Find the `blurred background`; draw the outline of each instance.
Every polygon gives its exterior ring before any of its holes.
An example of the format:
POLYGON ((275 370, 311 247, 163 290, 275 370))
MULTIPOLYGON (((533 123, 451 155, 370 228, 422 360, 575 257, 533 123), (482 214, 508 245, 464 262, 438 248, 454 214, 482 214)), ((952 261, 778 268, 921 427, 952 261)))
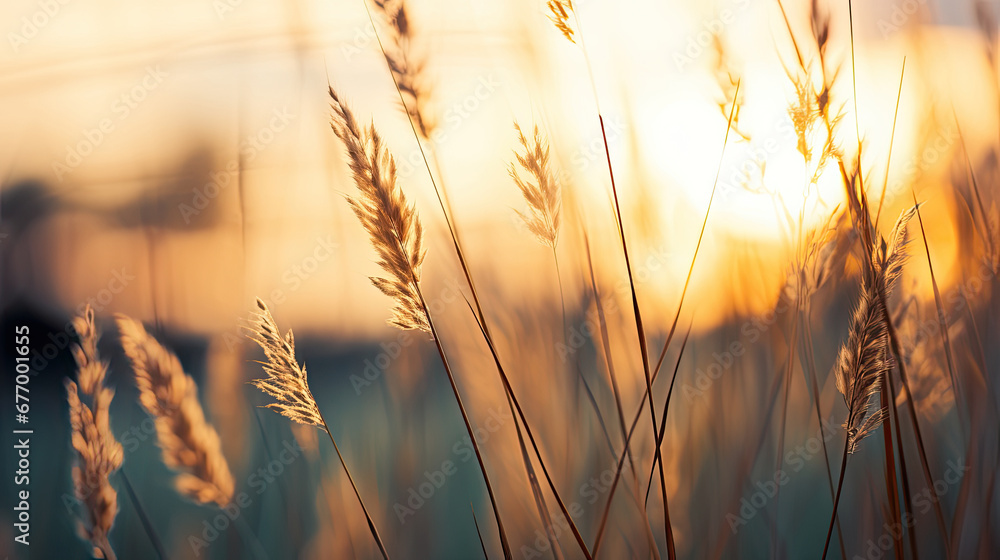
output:
MULTIPOLYGON (((789 27, 804 44, 816 9, 830 16, 829 67, 837 70, 830 104, 843 112, 835 139, 852 167, 862 139, 861 172, 873 198, 884 189, 883 228, 918 198, 927 242, 914 234, 910 261, 894 304, 914 398, 894 394, 900 407, 915 406, 935 478, 962 460, 972 469, 938 495, 950 533, 942 538, 932 513, 916 510, 916 544, 924 557, 988 558, 1000 555, 1000 518, 996 498, 998 321, 995 261, 986 266, 997 196, 998 115, 995 2, 892 0, 854 4, 854 72, 846 3, 770 0, 574 2, 585 44, 568 42, 553 26, 542 0, 407 2, 412 42, 438 123, 432 146, 501 355, 563 498, 583 507, 575 521, 589 543, 596 533, 621 447, 615 392, 631 420, 645 388, 597 110, 603 115, 650 352, 657 357, 672 325, 710 199, 712 207, 663 371, 680 359, 662 450, 677 551, 682 558, 799 557, 818 553, 832 507, 806 359, 819 374, 820 407, 833 429, 828 463, 836 483, 845 409, 830 372, 857 296, 857 262, 838 262, 804 313, 789 312, 784 298, 797 251, 795 233, 838 224, 846 203, 840 174, 832 162, 810 186, 788 107, 797 93, 786 72, 797 64, 789 27), (564 221, 555 253, 536 241, 515 212, 527 207, 507 171, 517 145, 514 121, 546 136, 562 189, 564 221), (791 478, 767 504, 739 511, 782 466, 791 478), (736 79, 740 79, 738 118, 724 143, 736 79), (939 320, 928 260, 932 259, 944 320, 939 320), (608 346, 598 333, 599 304, 607 315, 608 346), (789 383, 775 409, 774 392, 787 369, 789 383), (800 447, 802 466, 778 458, 800 447), (961 371, 957 398, 948 365, 961 371), (681 359, 679 339, 691 332, 681 359)), ((86 558, 90 547, 76 539, 68 420, 63 382, 74 375, 69 322, 89 302, 95 310, 115 392, 111 425, 125 448, 124 468, 171 558, 247 558, 254 538, 268 558, 375 558, 378 554, 346 478, 321 431, 291 427, 247 381, 260 376, 260 353, 239 331, 257 296, 266 300, 282 329, 294 328, 312 388, 394 558, 469 558, 483 555, 472 512, 493 558, 500 554, 489 500, 434 344, 428 336, 387 326, 390 303, 366 278, 379 273, 374 252, 344 198, 356 192, 340 144, 330 129, 329 82, 365 123, 374 121, 398 163, 400 185, 428 228, 423 287, 476 426, 517 558, 580 555, 568 531, 546 543, 497 371, 463 296, 469 293, 421 154, 362 1, 201 0, 178 2, 11 0, 0 7, 0 310, 4 334, 31 325, 33 357, 32 546, 14 545, 10 507, 0 510, 0 554, 14 558, 86 558), (230 528, 203 550, 191 544, 218 511, 193 505, 174 493, 116 337, 114 312, 141 319, 197 380, 206 415, 219 432, 237 483, 254 501, 244 512, 253 536, 230 528), (259 475, 291 441, 303 445, 304 454, 269 478, 259 475), (459 467, 429 498, 411 498, 450 459, 459 467)), ((640 488, 627 466, 611 508, 602 553, 611 558, 650 557, 645 524, 665 551, 657 479, 646 509, 638 507, 653 456, 652 430, 643 418, 631 443, 640 488)), ((830 557, 861 555, 883 534, 887 508, 882 435, 876 434, 853 456, 840 509, 844 547, 835 539, 830 557)), ((154 557, 149 538, 117 481, 121 509, 110 539, 121 558, 154 557)), ((908 420, 902 422, 913 494, 927 487, 908 420)), ((11 417, 2 413, 4 470, 12 465, 11 417)), ((4 372, 11 372, 11 336, 4 335, 4 372)), ((666 400, 667 382, 654 385, 654 402, 666 400)), ((0 496, 12 503, 14 488, 4 484, 0 496)), ((379 38, 390 30, 375 11, 379 38)))

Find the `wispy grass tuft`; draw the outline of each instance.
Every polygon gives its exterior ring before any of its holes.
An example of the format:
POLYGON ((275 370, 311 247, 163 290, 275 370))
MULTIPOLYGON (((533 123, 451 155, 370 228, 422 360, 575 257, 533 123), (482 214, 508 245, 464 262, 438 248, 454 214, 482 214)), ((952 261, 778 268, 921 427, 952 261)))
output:
POLYGON ((363 132, 357 125, 353 114, 331 85, 329 89, 333 110, 332 127, 336 135, 344 142, 356 185, 361 193, 360 197, 348 197, 349 203, 369 235, 371 243, 381 258, 380 264, 394 279, 372 278, 373 285, 395 300, 394 317, 388 322, 402 329, 418 329, 430 334, 435 343, 483 475, 496 520, 504 557, 508 559, 512 558, 509 542, 500 516, 494 489, 483 459, 482 453, 452 370, 420 289, 420 269, 424 256, 422 244, 422 226, 414 208, 408 204, 405 197, 396 184, 396 169, 394 160, 372 124, 363 132))
POLYGON ((393 315, 389 323, 402 329, 413 329, 431 332, 418 290, 420 271, 424 256, 422 225, 413 206, 409 204, 397 183, 396 163, 373 124, 362 130, 350 110, 331 86, 329 92, 333 108, 332 129, 345 145, 351 170, 360 196, 348 196, 348 203, 368 234, 380 258, 379 264, 389 277, 370 277, 374 286, 394 300, 393 315))
POLYGON ((78 534, 94 547, 94 557, 114 560, 116 556, 108 539, 108 535, 114 523, 118 510, 117 492, 110 482, 110 476, 122 467, 124 450, 111 431, 109 408, 115 392, 104 385, 108 365, 101 361, 97 352, 98 333, 95 327, 93 310, 88 304, 82 316, 74 317, 73 324, 80 338, 72 350, 77 368, 77 383, 67 379, 66 384, 71 430, 71 439, 77 462, 72 471, 75 494, 83 505, 84 517, 78 521, 78 534))
POLYGON ((383 557, 388 560, 387 550, 349 469, 308 385, 305 367, 298 364, 295 355, 294 335, 290 329, 283 337, 266 304, 259 297, 256 301, 257 309, 251 316, 249 326, 244 327, 247 336, 259 345, 265 353, 266 361, 261 363, 268 378, 252 380, 252 384, 278 401, 265 406, 298 423, 320 427, 328 434, 362 509, 371 533, 383 557))
POLYGON ((290 329, 283 338, 268 308, 262 300, 257 299, 257 309, 252 316, 250 327, 245 329, 247 336, 259 345, 265 353, 266 361, 261 363, 268 377, 264 379, 254 379, 250 383, 267 394, 275 398, 277 402, 265 406, 298 423, 322 427, 324 423, 316 401, 309 388, 305 367, 298 364, 295 358, 295 345, 293 333, 290 329))
POLYGON ((535 125, 530 139, 526 137, 520 126, 515 121, 514 126, 523 152, 515 152, 517 163, 524 172, 531 176, 534 180, 523 178, 513 162, 508 167, 509 174, 521 192, 529 208, 529 213, 517 212, 528 228, 542 243, 554 249, 557 243, 561 220, 561 191, 557 180, 551 169, 549 159, 549 146, 535 125))
POLYGON ((434 114, 429 108, 433 91, 426 74, 424 58, 414 52, 412 28, 404 0, 374 0, 375 5, 391 29, 390 44, 388 49, 382 49, 399 92, 404 109, 422 138, 427 140, 436 129, 438 124, 434 114))
POLYGON ((134 369, 142 407, 153 417, 162 457, 166 465, 179 473, 175 480, 175 487, 179 493, 200 504, 214 503, 222 507, 232 502, 235 484, 215 429, 206 421, 198 396, 197 386, 193 379, 185 373, 177 357, 146 332, 142 324, 122 314, 117 314, 116 320, 120 333, 122 346, 134 369))
POLYGON ((835 371, 838 390, 842 393, 848 408, 848 419, 844 426, 848 432, 847 453, 854 453, 859 442, 872 433, 884 420, 886 411, 875 407, 875 399, 881 388, 881 378, 892 366, 888 345, 888 334, 879 293, 889 296, 901 273, 907 257, 905 229, 908 222, 915 214, 916 206, 901 213, 888 240, 883 239, 875 256, 876 261, 863 280, 859 304, 853 316, 848 339, 839 352, 835 371))
POLYGON ((570 23, 569 20, 574 11, 572 0, 550 0, 546 3, 549 10, 549 18, 555 26, 562 34, 565 38, 571 42, 576 43, 574 36, 575 32, 570 23))
POLYGON ((840 350, 835 368, 837 388, 842 394, 849 411, 844 426, 847 432, 838 485, 823 554, 825 558, 830 542, 843 486, 848 457, 855 452, 860 441, 875 431, 887 417, 888 409, 875 403, 883 389, 882 383, 892 368, 889 343, 889 316, 884 306, 906 262, 906 225, 918 210, 916 206, 902 212, 896 222, 888 239, 882 239, 871 255, 872 264, 865 267, 858 307, 853 314, 848 339, 840 350))

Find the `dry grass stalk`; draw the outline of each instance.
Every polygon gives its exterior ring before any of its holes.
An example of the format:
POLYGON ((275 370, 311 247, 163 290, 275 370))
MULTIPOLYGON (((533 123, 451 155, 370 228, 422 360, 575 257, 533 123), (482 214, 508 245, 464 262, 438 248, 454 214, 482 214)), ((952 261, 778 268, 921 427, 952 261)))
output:
POLYGON ((76 382, 66 381, 70 412, 70 421, 72 429, 72 444, 77 453, 79 464, 73 468, 73 480, 77 498, 83 503, 88 518, 87 522, 80 521, 78 527, 80 536, 93 544, 97 558, 115 559, 107 537, 118 511, 117 493, 110 483, 109 476, 121 467, 123 460, 123 449, 112 433, 109 424, 109 408, 114 392, 107 388, 102 388, 93 398, 93 410, 81 401, 76 382))
POLYGON ((807 162, 812 161, 813 154, 810 139, 814 126, 819 122, 820 111, 810 83, 807 77, 799 76, 792 80, 795 90, 796 97, 788 109, 788 114, 793 124, 797 139, 797 149, 807 162))
POLYGON ((574 37, 574 31, 569 23, 570 15, 575 11, 571 0, 550 0, 546 3, 550 13, 549 18, 566 39, 576 44, 574 37))
POLYGON ((824 85, 821 92, 817 93, 812 85, 810 76, 806 74, 796 76, 788 75, 795 89, 795 99, 789 106, 787 112, 792 122, 797 138, 797 150, 803 157, 807 166, 813 166, 810 185, 816 183, 829 162, 842 157, 841 151, 836 145, 832 132, 843 117, 843 113, 839 112, 831 117, 828 112, 828 86, 824 85), (823 140, 818 153, 814 145, 816 132, 822 125, 826 130, 826 136, 823 140))
POLYGON ((876 399, 881 389, 881 379, 893 367, 889 352, 888 334, 881 294, 887 299, 900 275, 906 259, 906 225, 915 214, 916 206, 901 213, 888 240, 883 239, 873 256, 873 262, 866 272, 862 283, 860 303, 853 316, 848 339, 840 351, 836 366, 836 380, 838 389, 843 395, 848 408, 848 418, 845 424, 848 435, 847 447, 848 453, 853 453, 860 441, 879 427, 888 412, 876 406, 876 399))
POLYGON ((79 343, 73 346, 72 351, 77 367, 79 387, 85 394, 95 396, 104 383, 108 365, 100 361, 97 348, 99 336, 94 323, 95 318, 93 309, 88 303, 82 315, 74 317, 72 321, 73 326, 79 338, 79 343))
POLYGON ((533 177, 534 181, 522 179, 514 163, 509 164, 509 174, 520 190, 530 210, 530 216, 517 210, 517 213, 532 233, 545 245, 555 249, 561 221, 561 190, 549 164, 549 147, 535 125, 530 141, 524 134, 519 125, 515 122, 514 126, 524 153, 515 152, 515 156, 520 167, 533 177))
POLYGON ((108 364, 101 361, 97 352, 98 334, 94 325, 94 312, 88 304, 83 315, 74 319, 73 324, 80 338, 79 343, 72 348, 77 367, 79 385, 71 380, 66 382, 72 433, 71 440, 77 455, 78 464, 73 467, 72 475, 77 498, 83 505, 87 519, 78 521, 78 531, 81 537, 93 544, 95 557, 113 560, 117 558, 107 538, 118 512, 117 493, 108 479, 123 464, 123 449, 110 430, 109 409, 115 391, 103 386, 108 364), (81 400, 81 392, 90 405, 81 400))
MULTIPOLYGON (((984 261, 996 277, 1000 273, 1000 212, 995 199, 990 206, 990 210, 986 210, 982 200, 978 196, 978 185, 973 184, 984 223, 983 228, 985 251, 984 261)), ((992 76, 995 82, 1000 80, 1000 69, 997 65, 998 32, 997 21, 992 8, 987 1, 977 0, 974 4, 976 21, 984 39, 985 45, 985 52, 991 68, 992 76)), ((969 171, 974 178, 971 165, 969 171)))
POLYGON ((245 328, 247 336, 256 342, 264 351, 267 361, 261 363, 268 378, 255 380, 251 382, 265 393, 274 397, 278 402, 265 405, 298 423, 320 427, 328 434, 362 509, 371 533, 383 557, 388 560, 387 551, 335 440, 318 407, 316 400, 309 389, 305 367, 299 366, 295 356, 294 336, 290 329, 283 338, 274 319, 265 303, 259 297, 256 301, 257 309, 252 315, 249 327, 245 328))
POLYGON ((414 53, 412 47, 412 29, 406 10, 406 3, 402 0, 373 0, 392 30, 392 48, 383 51, 394 79, 404 99, 404 108, 422 138, 427 140, 439 124, 428 109, 432 91, 425 77, 425 61, 414 53))
POLYGON ((415 210, 408 202, 396 183, 396 168, 394 160, 372 124, 363 133, 350 110, 331 86, 329 90, 334 112, 331 125, 335 133, 344 143, 347 150, 355 182, 361 193, 361 197, 347 197, 352 209, 368 233, 373 246, 380 257, 379 265, 394 279, 370 278, 374 285, 395 300, 392 318, 389 323, 403 329, 417 329, 428 333, 433 338, 467 430, 485 481, 498 526, 504 557, 509 560, 511 556, 510 547, 499 512, 494 491, 471 423, 445 352, 436 334, 419 287, 420 269, 424 256, 422 244, 422 227, 415 210))
POLYGON ((193 379, 185 373, 177 357, 148 334, 142 324, 122 314, 117 314, 116 319, 121 336, 121 344, 134 369, 141 404, 154 419, 158 441, 165 465, 179 472, 174 484, 179 493, 201 504, 213 503, 224 506, 232 501, 235 485, 215 429, 206 422, 197 392, 197 386, 193 379))
MULTIPOLYGON (((798 140, 797 148, 806 160, 807 166, 814 164, 810 184, 815 184, 829 162, 838 161, 841 176, 847 187, 851 184, 843 158, 843 151, 835 142, 835 132, 844 116, 843 106, 831 108, 831 90, 839 75, 840 67, 831 68, 827 50, 829 45, 831 17, 829 11, 824 11, 816 0, 811 1, 809 8, 810 31, 815 47, 816 61, 807 60, 793 31, 782 1, 778 0, 778 4, 795 51, 798 69, 786 68, 786 73, 796 92, 796 98, 790 105, 788 112, 794 124, 798 140), (814 147, 809 144, 818 124, 826 131, 819 157, 814 157, 814 147), (814 74, 819 82, 818 92, 814 84, 814 74)), ((849 197, 850 208, 855 214, 861 210, 854 205, 855 197, 849 197)))
POLYGON ((421 267, 425 253, 423 247, 423 229, 414 207, 408 203, 405 196, 397 184, 396 164, 373 124, 362 130, 348 107, 331 86, 328 91, 332 100, 333 116, 331 126, 346 148, 354 180, 361 194, 357 197, 347 197, 351 208, 367 232, 380 258, 379 264, 390 278, 370 277, 371 282, 386 295, 394 299, 393 315, 388 323, 403 329, 415 329, 430 333, 430 328, 418 288, 421 267))
POLYGON ((261 362, 264 372, 269 376, 265 379, 256 379, 250 382, 265 393, 275 398, 277 402, 265 406, 298 423, 323 427, 324 422, 315 399, 309 388, 305 366, 300 367, 295 358, 294 336, 291 330, 282 338, 273 317, 263 301, 257 298, 258 310, 254 312, 250 327, 245 329, 248 337, 255 341, 264 351, 267 361, 261 362))

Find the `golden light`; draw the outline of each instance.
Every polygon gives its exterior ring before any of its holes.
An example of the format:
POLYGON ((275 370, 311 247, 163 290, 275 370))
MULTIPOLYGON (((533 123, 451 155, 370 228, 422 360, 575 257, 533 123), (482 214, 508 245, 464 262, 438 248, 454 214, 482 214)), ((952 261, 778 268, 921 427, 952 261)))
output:
MULTIPOLYGON (((464 558, 481 554, 478 528, 489 558, 499 557, 497 519, 505 520, 516 553, 559 543, 566 558, 580 557, 568 531, 546 541, 547 517, 563 522, 551 499, 559 491, 577 505, 585 549, 606 527, 601 557, 653 557, 644 547, 665 549, 668 500, 679 557, 818 556, 836 484, 847 404, 831 372, 854 343, 883 344, 885 373, 863 378, 896 382, 885 402, 900 405, 885 435, 865 441, 847 471, 841 507, 845 558, 871 541, 892 513, 882 503, 909 507, 886 491, 897 471, 907 474, 912 494, 935 488, 941 462, 972 454, 979 470, 995 455, 997 276, 985 260, 993 243, 1000 250, 1000 45, 984 6, 919 0, 178 0, 170 8, 97 0, 14 0, 0 6, 0 308, 5 324, 29 319, 37 350, 54 355, 33 382, 49 410, 63 411, 65 380, 75 376, 71 317, 93 304, 115 401, 106 417, 118 434, 138 423, 134 373, 123 360, 113 314, 125 312, 176 355, 198 389, 187 393, 186 411, 203 407, 240 490, 293 437, 304 444, 300 457, 243 517, 258 521, 213 542, 210 557, 243 557, 251 550, 240 539, 267 531, 259 544, 270 557, 378 557, 370 532, 377 523, 394 557, 464 558), (277 326, 267 323, 268 343, 288 354, 292 339, 272 340, 273 330, 295 329, 296 355, 279 357, 283 366, 309 364, 310 404, 340 444, 335 455, 324 434, 290 432, 285 420, 255 407, 305 390, 261 392, 245 382, 261 375, 259 349, 245 339, 246 317, 259 297, 277 326), (920 218, 908 222, 908 259, 885 304, 898 346, 877 328, 858 337, 856 309, 878 310, 846 190, 862 183, 881 235, 920 201, 920 218), (821 424, 835 433, 786 486, 743 520, 742 506, 789 467, 788 452, 820 443, 821 424), (838 229, 808 263, 828 266, 823 284, 804 297, 803 244, 829 223, 838 229), (537 127, 552 159, 530 154, 513 129, 537 127), (387 324, 393 305, 432 332, 397 329, 387 324), (387 151, 371 157, 371 132, 346 134, 348 119, 377 131, 387 151), (929 466, 917 462, 912 411, 925 431, 929 466), (374 214, 361 222, 345 198, 360 195, 374 214), (629 448, 614 499, 606 482, 629 448), (466 448, 468 436, 483 437, 483 465, 466 448), (489 474, 499 491, 494 511, 482 483, 489 474), (646 482, 659 449, 664 481, 646 482), (536 192, 511 178, 512 170, 547 187, 536 192), (509 424, 513 392, 527 416, 509 424), (828 107, 818 99, 824 75, 831 84, 828 107), (646 375, 664 355, 649 396, 646 375), (521 430, 534 429, 533 442, 519 442, 521 430)), ((153 434, 124 460, 144 503, 167 504, 150 517, 171 552, 182 551, 214 509, 190 507, 175 496, 153 434)), ((940 539, 956 558, 1000 551, 995 514, 1000 486, 978 473, 948 490, 946 514, 966 526, 940 539)), ((121 509, 107 545, 152 558, 156 539, 147 537, 113 474, 121 509)), ((66 458, 73 429, 59 413, 47 417, 45 458, 66 458)), ((36 487, 47 503, 72 494, 71 464, 53 466, 36 487)), ((930 515, 917 518, 917 547, 938 538, 930 515)), ((65 538, 39 543, 40 557, 60 557, 65 538)), ((70 536, 72 514, 38 533, 70 536)))

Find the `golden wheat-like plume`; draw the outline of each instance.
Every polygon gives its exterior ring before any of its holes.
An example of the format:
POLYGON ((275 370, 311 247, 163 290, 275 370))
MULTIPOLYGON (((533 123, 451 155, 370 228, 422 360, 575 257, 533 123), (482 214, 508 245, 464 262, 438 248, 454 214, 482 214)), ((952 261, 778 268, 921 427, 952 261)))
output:
POLYGON ((235 484, 222 450, 219 438, 214 428, 206 422, 197 392, 197 386, 193 379, 185 373, 177 357, 148 334, 142 324, 120 313, 116 318, 121 337, 121 344, 136 374, 136 384, 140 393, 140 403, 154 419, 158 441, 165 465, 179 472, 174 485, 181 494, 201 504, 215 503, 222 507, 232 501, 235 484))
POLYGON ((848 408, 848 419, 844 426, 848 432, 848 452, 853 454, 859 441, 875 430, 885 418, 886 410, 875 408, 876 396, 881 388, 881 375, 892 367, 887 354, 887 333, 878 296, 870 281, 866 280, 863 284, 860 302, 854 314, 848 340, 842 348, 838 357, 836 376, 837 388, 843 395, 848 408))
POLYGON ((249 338, 255 341, 264 351, 267 361, 261 362, 268 378, 251 381, 255 385, 278 401, 267 406, 298 423, 320 427, 327 433, 364 513, 370 532, 385 560, 389 557, 381 537, 330 429, 321 415, 317 403, 308 386, 305 368, 298 365, 295 356, 294 338, 291 330, 282 337, 275 321, 265 303, 257 297, 256 303, 258 310, 252 314, 249 326, 244 329, 249 338))
MULTIPOLYGON (((797 138, 797 150, 803 157, 807 166, 813 168, 809 184, 815 184, 826 167, 831 162, 843 157, 842 150, 837 146, 834 131, 844 116, 843 110, 834 110, 830 105, 830 87, 821 55, 818 69, 824 81, 818 92, 814 84, 814 66, 803 61, 798 70, 786 69, 786 74, 795 91, 795 97, 788 107, 786 112, 792 122, 797 138), (817 143, 816 131, 825 130, 825 136, 821 140, 820 145, 813 145, 817 143)), ((828 19, 814 11, 812 24, 820 55, 825 52, 829 23, 828 19)), ((831 78, 836 80, 836 72, 831 78)))
POLYGON ((509 164, 509 174, 520 190, 530 210, 530 216, 517 210, 518 214, 530 230, 542 243, 554 248, 556 244, 561 220, 561 192, 557 181, 549 166, 549 147, 541 135, 536 124, 530 141, 515 121, 514 126, 524 153, 515 152, 515 156, 520 167, 534 178, 534 183, 521 177, 514 163, 509 164))
POLYGON ((247 336, 256 342, 264 351, 267 361, 262 363, 264 372, 269 376, 264 379, 256 379, 250 382, 265 393, 275 398, 277 402, 265 406, 270 408, 298 423, 323 427, 324 423, 315 399, 309 389, 305 366, 300 367, 295 358, 294 336, 291 330, 282 338, 274 319, 265 303, 258 298, 256 302, 258 310, 252 315, 250 326, 245 329, 247 336))
POLYGON ((107 366, 98 359, 97 343, 99 336, 94 323, 94 311, 88 303, 82 315, 74 317, 72 321, 73 326, 79 338, 79 342, 73 346, 72 351, 77 367, 79 388, 87 395, 96 395, 99 388, 103 385, 107 370, 107 366))
POLYGON ((345 145, 354 179, 361 196, 347 198, 351 208, 369 235, 370 239, 380 258, 379 264, 389 277, 369 277, 373 284, 386 295, 394 299, 393 315, 388 323, 403 329, 415 329, 430 333, 430 328, 418 285, 424 255, 423 240, 423 228, 415 209, 407 200, 397 183, 396 163, 372 123, 362 131, 348 106, 340 98, 331 86, 329 90, 333 109, 332 128, 345 145))
POLYGON ((853 453, 861 440, 878 428, 888 411, 876 406, 883 376, 891 370, 892 364, 888 349, 888 326, 885 321, 884 305, 901 273, 907 257, 906 248, 906 225, 916 212, 916 206, 902 212, 895 224, 888 240, 883 239, 872 256, 873 263, 864 273, 859 304, 853 316, 848 339, 840 351, 836 366, 836 381, 838 389, 843 395, 848 408, 848 419, 844 426, 848 433, 847 447, 849 453, 853 453))
POLYGON ((77 453, 79 464, 73 468, 73 479, 77 499, 81 501, 87 514, 87 522, 80 521, 78 529, 81 537, 91 542, 102 557, 112 559, 114 555, 107 538, 118 511, 117 493, 110 483, 109 476, 121 467, 123 460, 123 449, 112 433, 109 424, 109 408, 114 392, 107 388, 102 388, 94 398, 93 410, 81 401, 76 382, 66 381, 72 431, 72 444, 77 453))
POLYGON ((404 108, 422 137, 427 140, 438 125, 437 121, 428 109, 432 92, 425 75, 425 60, 415 54, 412 45, 412 29, 406 10, 406 3, 402 0, 374 0, 374 3, 392 30, 391 43, 384 53, 395 81, 406 102, 404 108))
POLYGON ((83 504, 87 519, 78 521, 78 533, 93 545, 95 557, 114 560, 115 555, 107 538, 118 511, 117 494, 109 479, 110 475, 119 469, 123 462, 123 449, 110 430, 109 409, 115 391, 103 386, 108 364, 101 361, 97 352, 98 333, 94 324, 94 313, 89 304, 82 315, 74 318, 73 323, 80 340, 72 349, 77 368, 79 384, 67 379, 66 385, 72 434, 71 441, 77 455, 77 465, 73 466, 72 474, 76 497, 83 504), (81 391, 90 405, 81 400, 81 391))
POLYGON ((576 44, 574 37, 574 31, 569 22, 570 16, 573 12, 574 8, 571 0, 550 0, 546 3, 549 10, 549 18, 566 39, 576 44))
POLYGON ((800 76, 792 79, 795 90, 795 98, 787 110, 795 131, 797 140, 797 149, 807 163, 811 162, 813 157, 811 142, 810 138, 815 125, 819 123, 820 112, 815 95, 807 77, 800 76))

